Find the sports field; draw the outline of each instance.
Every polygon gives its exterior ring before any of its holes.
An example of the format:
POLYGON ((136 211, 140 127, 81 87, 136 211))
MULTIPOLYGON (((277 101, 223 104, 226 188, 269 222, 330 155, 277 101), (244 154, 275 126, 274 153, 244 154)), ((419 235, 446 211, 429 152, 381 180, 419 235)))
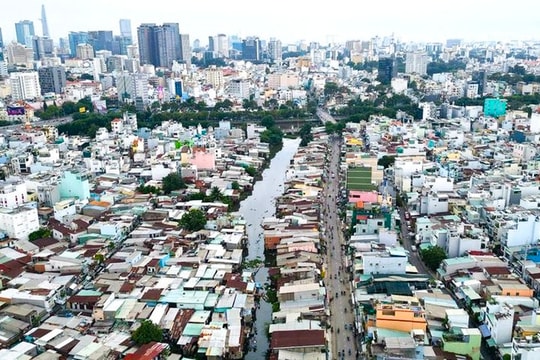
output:
POLYGON ((347 190, 368 191, 375 190, 376 186, 372 185, 371 180, 371 167, 357 167, 348 169, 347 176, 347 190))

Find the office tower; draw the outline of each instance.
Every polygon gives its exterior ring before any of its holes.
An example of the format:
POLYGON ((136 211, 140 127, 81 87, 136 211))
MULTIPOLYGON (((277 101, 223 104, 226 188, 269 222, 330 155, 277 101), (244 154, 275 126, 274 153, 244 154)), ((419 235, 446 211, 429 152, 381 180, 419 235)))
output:
POLYGON ((242 58, 243 60, 254 61, 258 61, 261 59, 260 52, 261 54, 260 40, 256 37, 252 38, 248 38, 242 41, 242 58))
POLYGON ((185 63, 190 67, 191 63, 192 52, 190 44, 189 35, 187 34, 180 34, 180 38, 181 52, 180 60, 185 63))
POLYGON ((89 37, 88 36, 88 32, 69 32, 68 37, 70 53, 72 57, 76 57, 77 55, 77 45, 82 44, 87 44, 88 42, 89 37))
POLYGON ((268 52, 270 60, 274 62, 280 62, 282 59, 282 45, 280 40, 272 39, 271 38, 268 44, 268 52))
POLYGON ((407 52, 406 57, 405 72, 409 74, 416 73, 414 74, 425 75, 427 74, 427 68, 428 58, 426 54, 422 52, 407 52))
POLYGON ((212 51, 212 52, 216 50, 215 39, 214 41, 214 36, 209 36, 208 39, 208 51, 212 51))
POLYGON ((224 34, 218 34, 215 38, 216 44, 215 42, 215 47, 214 51, 217 52, 217 56, 220 57, 228 58, 229 56, 229 46, 227 36, 224 34))
POLYGON ((41 94, 52 93, 61 94, 66 84, 66 74, 65 69, 61 66, 52 66, 48 67, 41 67, 38 71, 39 82, 41 89, 41 94))
POLYGON ((38 73, 34 71, 30 72, 15 72, 10 74, 11 93, 13 100, 33 100, 40 97, 41 91, 39 82, 38 73))
POLYGON ((91 59, 93 59, 95 55, 94 52, 94 48, 89 44, 79 44, 77 45, 76 54, 76 58, 84 60, 91 59))
POLYGON ((457 47, 461 46, 462 39, 447 39, 446 42, 446 47, 449 48, 457 47))
POLYGON ((140 63, 144 65, 149 64, 156 64, 158 63, 156 47, 156 43, 154 33, 154 28, 158 25, 154 24, 146 23, 148 24, 142 24, 137 28, 137 32, 139 51, 140 63))
POLYGON ((165 67, 171 67, 173 61, 180 59, 181 55, 181 48, 179 27, 179 23, 165 23, 160 27, 158 28, 157 35, 157 42, 159 57, 159 65, 156 66, 165 67))
POLYGON ((139 51, 140 61, 142 65, 150 64, 159 67, 170 67, 174 60, 181 59, 182 48, 180 38, 179 27, 178 23, 165 23, 161 26, 150 24, 142 24, 138 27, 137 32, 139 47, 139 51))
POLYGON ((131 42, 133 38, 132 35, 131 20, 129 19, 120 19, 119 21, 120 31, 120 35, 125 38, 129 38, 131 42))
POLYGON ((31 47, 32 43, 32 39, 35 35, 33 22, 28 20, 24 20, 14 24, 15 25, 17 42, 21 44, 28 46, 26 47, 31 47))
POLYGON ((394 59, 390 57, 380 58, 378 62, 378 71, 377 80, 385 85, 389 85, 392 79, 396 74, 396 68, 394 59))
POLYGON ((193 49, 200 49, 201 45, 200 46, 200 41, 199 39, 195 39, 193 43, 193 49))
POLYGON ((113 35, 112 31, 106 31, 100 30, 98 31, 88 31, 88 43, 93 47, 95 51, 102 50, 106 50, 113 51, 113 35))
POLYGON ((5 54, 10 65, 22 65, 27 67, 31 69, 34 56, 33 55, 33 49, 29 47, 25 47, 24 45, 17 43, 9 43, 5 48, 5 54))
POLYGON ((3 48, 3 41, 2 30, 0 27, 0 49, 3 48))
POLYGON ((136 73, 132 74, 126 73, 122 73, 116 79, 119 101, 124 102, 134 102, 138 110, 144 110, 144 106, 149 103, 148 90, 148 74, 142 73, 136 73))
POLYGON ((487 83, 487 74, 485 70, 477 70, 479 71, 474 71, 472 75, 472 81, 478 83, 478 95, 482 96, 484 95, 487 83))
POLYGON ((42 27, 43 37, 50 37, 47 19, 46 16, 45 6, 46 5, 42 4, 41 11, 41 19, 42 27))
POLYGON ((32 47, 34 54, 34 60, 41 60, 45 58, 54 56, 54 47, 53 40, 49 38, 44 37, 34 36, 32 40, 32 47))

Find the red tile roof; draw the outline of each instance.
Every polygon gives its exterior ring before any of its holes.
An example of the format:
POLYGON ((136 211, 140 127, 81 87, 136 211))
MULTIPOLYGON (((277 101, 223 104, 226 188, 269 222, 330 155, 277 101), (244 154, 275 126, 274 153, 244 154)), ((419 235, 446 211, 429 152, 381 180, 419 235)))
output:
POLYGON ((325 346, 325 339, 323 330, 293 330, 291 331, 276 331, 272 333, 271 344, 271 349, 283 349, 304 347, 321 346, 325 346))

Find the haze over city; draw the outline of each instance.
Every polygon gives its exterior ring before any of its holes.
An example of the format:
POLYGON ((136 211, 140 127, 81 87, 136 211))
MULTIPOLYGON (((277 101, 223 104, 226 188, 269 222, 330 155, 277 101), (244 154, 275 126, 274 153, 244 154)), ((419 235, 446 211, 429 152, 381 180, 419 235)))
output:
POLYGON ((136 4, 120 1, 95 0, 88 6, 68 0, 20 0, 15 5, 5 6, 0 13, 0 21, 5 43, 15 39, 14 23, 25 19, 35 21, 37 34, 41 36, 39 23, 41 4, 45 4, 51 37, 55 39, 66 37, 69 31, 112 30, 118 34, 118 19, 123 18, 131 19, 133 30, 141 23, 179 22, 181 33, 189 34, 191 40, 200 39, 205 45, 208 36, 219 33, 234 34, 244 37, 254 35, 264 38, 276 37, 284 43, 292 43, 302 39, 324 43, 331 41, 340 42, 351 39, 366 39, 377 35, 384 36, 394 33, 397 38, 403 41, 442 41, 448 38, 460 38, 467 40, 530 40, 538 34, 539 27, 536 17, 540 10, 540 2, 513 1, 510 7, 507 1, 495 0, 490 2, 457 0, 450 3, 430 2, 419 0, 406 1, 392 0, 384 2, 369 2, 353 3, 343 0, 336 0, 326 4, 303 0, 291 2, 261 3, 246 0, 177 2, 155 0, 148 4, 136 4))

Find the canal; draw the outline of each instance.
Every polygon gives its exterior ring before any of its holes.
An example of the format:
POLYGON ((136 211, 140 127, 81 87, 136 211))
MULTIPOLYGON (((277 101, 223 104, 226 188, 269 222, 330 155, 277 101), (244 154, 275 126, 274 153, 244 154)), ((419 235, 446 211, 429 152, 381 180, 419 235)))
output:
MULTIPOLYGON (((275 199, 282 194, 286 171, 300 143, 300 139, 284 139, 282 148, 271 161, 269 167, 263 171, 262 178, 254 186, 252 194, 242 202, 239 211, 245 220, 247 225, 248 247, 247 260, 264 259, 264 245, 263 230, 261 226, 262 220, 267 217, 275 216, 275 199)), ((260 306, 257 310, 255 326, 256 334, 253 338, 252 347, 246 354, 245 359, 259 360, 264 359, 269 346, 265 325, 271 322, 272 309, 271 304, 261 299, 260 306)), ((265 266, 256 271, 255 281, 262 285, 267 282, 268 270, 265 266)))

